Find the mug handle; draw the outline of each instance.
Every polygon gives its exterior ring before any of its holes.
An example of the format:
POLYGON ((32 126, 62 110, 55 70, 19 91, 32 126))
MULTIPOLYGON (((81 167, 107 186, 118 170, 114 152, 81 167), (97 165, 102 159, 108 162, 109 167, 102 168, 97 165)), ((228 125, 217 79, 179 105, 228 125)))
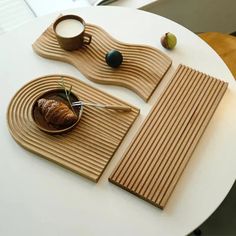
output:
POLYGON ((92 35, 88 34, 89 33, 84 33, 84 39, 85 39, 86 36, 88 40, 87 41, 85 40, 82 42, 85 44, 89 45, 90 44, 92 39, 92 35))

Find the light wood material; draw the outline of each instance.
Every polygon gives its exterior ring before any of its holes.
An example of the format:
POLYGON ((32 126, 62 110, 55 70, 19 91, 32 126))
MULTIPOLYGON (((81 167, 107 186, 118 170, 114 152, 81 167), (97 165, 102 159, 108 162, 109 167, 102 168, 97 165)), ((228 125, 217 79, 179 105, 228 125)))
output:
POLYGON ((63 50, 59 46, 51 26, 39 37, 33 45, 34 51, 41 56, 50 59, 63 61, 72 64, 77 68, 89 79, 97 83, 109 84, 123 86, 134 91, 136 93, 146 101, 147 101, 171 65, 171 59, 163 53, 157 49, 149 46, 125 44, 118 41, 112 37, 100 27, 91 24, 87 24, 85 32, 93 36, 90 45, 85 46, 81 49, 71 52, 63 50), (119 68, 113 69, 108 66, 105 61, 105 54, 112 49, 119 50, 123 56, 123 63, 119 68))
MULTIPOLYGON (((50 89, 58 88, 58 83, 61 79, 61 75, 53 75, 39 78, 30 82, 20 89, 13 98, 9 106, 7 115, 9 128, 11 134, 16 141, 25 148, 63 166, 96 182, 97 182, 102 173, 139 113, 138 109, 132 106, 132 110, 128 112, 121 112, 104 109, 98 109, 91 107, 85 107, 79 124, 71 131, 65 134, 57 135, 50 135, 43 132, 38 129, 33 121, 31 110, 35 99, 42 93, 50 89)), ((84 101, 88 102, 109 103, 117 105, 130 105, 124 102, 87 85, 79 80, 72 77, 64 76, 65 83, 73 86, 72 91, 84 101)))
POLYGON ((137 195, 147 201, 161 208, 164 208, 178 180, 207 125, 216 108, 227 88, 227 83, 221 81, 182 65, 180 65, 168 86, 158 101, 154 106, 123 158, 109 179, 113 183, 137 195))
POLYGON ((216 51, 226 64, 230 70, 236 80, 236 37, 234 36, 229 35, 217 32, 205 32, 207 33, 202 33, 198 35, 205 41, 216 51))

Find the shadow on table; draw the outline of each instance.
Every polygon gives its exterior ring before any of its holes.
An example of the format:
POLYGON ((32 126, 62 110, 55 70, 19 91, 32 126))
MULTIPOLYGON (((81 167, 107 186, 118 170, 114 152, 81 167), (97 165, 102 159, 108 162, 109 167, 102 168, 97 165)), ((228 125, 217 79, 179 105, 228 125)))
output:
POLYGON ((204 236, 235 236, 236 234, 236 181, 225 199, 215 212, 211 215, 212 216, 199 227, 200 231, 196 229, 195 233, 191 233, 189 236, 201 235, 204 236))

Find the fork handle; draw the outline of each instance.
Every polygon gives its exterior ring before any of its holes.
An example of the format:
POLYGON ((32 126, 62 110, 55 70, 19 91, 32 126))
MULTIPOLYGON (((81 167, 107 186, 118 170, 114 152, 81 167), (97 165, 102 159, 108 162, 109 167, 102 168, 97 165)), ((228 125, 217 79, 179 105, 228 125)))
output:
POLYGON ((104 108, 109 109, 118 110, 127 111, 131 111, 131 107, 127 106, 112 105, 104 105, 104 108))
POLYGON ((111 109, 115 110, 126 111, 131 111, 131 107, 127 106, 111 105, 105 104, 91 103, 87 102, 89 103, 85 102, 75 102, 71 104, 73 105, 71 106, 91 106, 99 108, 111 109))

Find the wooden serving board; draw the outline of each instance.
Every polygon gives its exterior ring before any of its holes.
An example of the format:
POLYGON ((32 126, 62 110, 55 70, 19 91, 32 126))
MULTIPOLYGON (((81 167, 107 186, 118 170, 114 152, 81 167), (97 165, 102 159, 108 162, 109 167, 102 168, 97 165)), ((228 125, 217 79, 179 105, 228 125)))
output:
MULTIPOLYGON (((71 131, 65 134, 55 135, 46 134, 38 129, 33 121, 32 114, 32 108, 34 100, 41 94, 48 90, 58 88, 58 83, 62 75, 52 75, 39 78, 32 81, 27 84, 18 91, 9 104, 7 116, 10 133, 19 144, 30 151, 38 154, 94 181, 97 182, 104 170, 139 113, 139 109, 132 106, 131 112, 124 112, 105 109, 97 109, 93 107, 85 107, 79 124, 71 131)), ((122 101, 96 89, 72 77, 67 76, 63 76, 66 84, 73 86, 72 91, 75 94, 82 100, 86 102, 92 102, 119 105, 130 105, 122 101)))
POLYGON ((182 65, 180 65, 177 70, 168 86, 158 101, 153 108, 122 159, 109 179, 113 183, 123 188, 160 208, 164 208, 173 190, 198 142, 227 88, 227 83, 204 74, 182 65))
POLYGON ((120 42, 112 37, 105 31, 96 25, 88 24, 86 26, 86 32, 92 35, 92 41, 90 45, 86 45, 82 48, 71 52, 61 49, 57 41, 53 30, 51 26, 39 37, 33 45, 34 51, 41 56, 50 59, 57 60, 69 63, 73 65, 81 71, 86 77, 94 82, 99 83, 123 86, 134 91, 136 93, 142 98, 147 101, 171 65, 171 59, 159 50, 153 47, 141 45, 133 45, 120 42), (122 54, 124 59, 122 65, 118 68, 114 69, 108 66, 105 61, 105 54, 112 49, 119 50, 122 54))

